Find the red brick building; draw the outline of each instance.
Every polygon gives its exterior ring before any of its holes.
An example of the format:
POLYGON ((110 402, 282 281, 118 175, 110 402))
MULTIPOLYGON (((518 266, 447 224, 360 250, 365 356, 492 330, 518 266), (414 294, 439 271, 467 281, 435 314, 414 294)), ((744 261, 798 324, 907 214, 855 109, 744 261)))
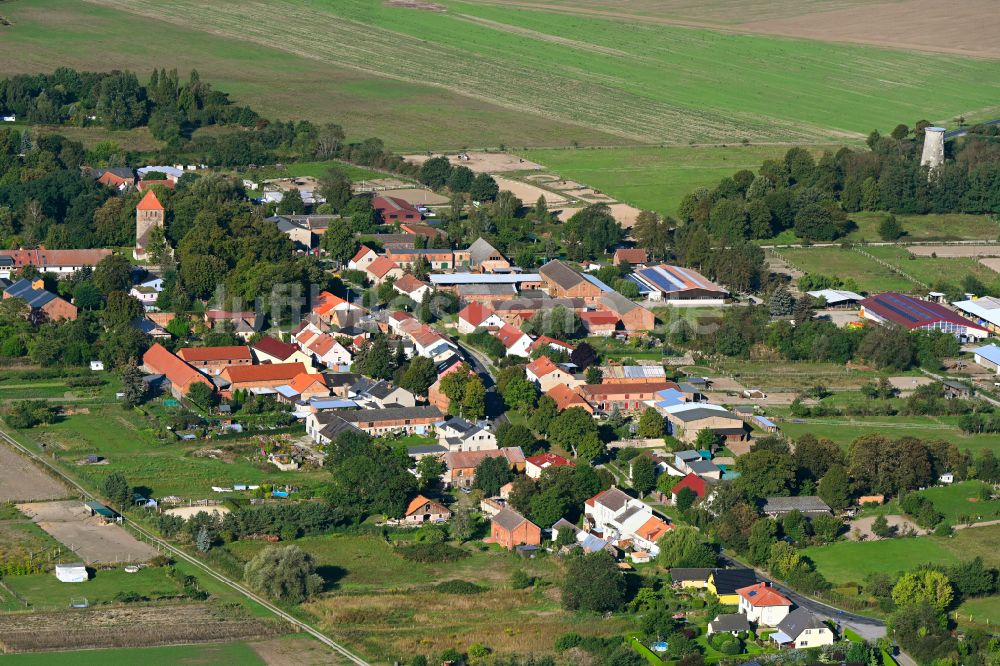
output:
POLYGON ((389 224, 396 222, 420 222, 423 218, 421 213, 410 203, 400 198, 388 196, 376 196, 373 200, 373 206, 381 218, 384 223, 389 224))
POLYGON ((191 366, 208 374, 219 374, 226 366, 246 366, 253 365, 253 356, 248 346, 218 346, 216 347, 188 347, 178 350, 177 355, 191 366))
POLYGON ((510 550, 520 545, 541 545, 541 531, 539 527, 509 507, 500 511, 491 521, 491 537, 494 542, 510 550))

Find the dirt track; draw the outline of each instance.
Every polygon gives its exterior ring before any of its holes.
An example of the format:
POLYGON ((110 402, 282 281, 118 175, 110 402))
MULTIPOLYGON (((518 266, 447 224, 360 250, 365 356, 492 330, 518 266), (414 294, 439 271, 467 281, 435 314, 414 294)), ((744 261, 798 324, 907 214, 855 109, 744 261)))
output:
POLYGON ((966 245, 912 245, 905 248, 912 254, 916 256, 928 256, 934 255, 940 258, 989 257, 1000 257, 1000 244, 978 245, 966 245))
POLYGON ((58 499, 70 496, 68 490, 60 483, 40 470, 28 460, 20 456, 5 445, 0 444, 0 502, 12 501, 17 502, 58 499))
POLYGON ((18 504, 18 509, 54 538, 70 548, 87 564, 147 561, 158 554, 156 548, 139 541, 119 525, 103 525, 95 518, 89 517, 80 500, 18 504))

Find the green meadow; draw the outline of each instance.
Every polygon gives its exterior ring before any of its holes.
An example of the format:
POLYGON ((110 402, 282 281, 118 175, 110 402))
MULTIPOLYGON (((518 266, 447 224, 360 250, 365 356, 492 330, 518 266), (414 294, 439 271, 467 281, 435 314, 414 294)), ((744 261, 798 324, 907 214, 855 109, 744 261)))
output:
POLYGON ((220 644, 208 644, 119 649, 89 650, 53 653, 33 653, 0 655, 0 662, 7 666, 49 666, 54 660, 67 666, 104 666, 117 663, 142 664, 146 666, 212 666, 222 664, 237 664, 248 666, 264 665, 264 661, 246 643, 224 643, 220 644))

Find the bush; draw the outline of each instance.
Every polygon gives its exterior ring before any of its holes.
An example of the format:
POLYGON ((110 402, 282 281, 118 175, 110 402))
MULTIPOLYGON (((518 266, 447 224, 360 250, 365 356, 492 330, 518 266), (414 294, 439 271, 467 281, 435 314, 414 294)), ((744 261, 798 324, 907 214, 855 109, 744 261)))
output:
POLYGON ((515 570, 511 576, 511 585, 514 590, 530 588, 534 583, 534 579, 522 570, 515 570))
POLYGON ((581 635, 574 633, 561 635, 556 641, 554 646, 555 652, 562 652, 572 648, 577 647, 582 643, 583 639, 581 635))
POLYGON ((486 591, 486 588, 472 582, 461 580, 448 580, 440 583, 435 586, 435 590, 442 593, 449 594, 466 595, 479 594, 486 591))
POLYGON ((425 563, 442 562, 452 562, 469 556, 468 551, 443 543, 418 543, 397 547, 396 551, 400 556, 409 561, 425 563))

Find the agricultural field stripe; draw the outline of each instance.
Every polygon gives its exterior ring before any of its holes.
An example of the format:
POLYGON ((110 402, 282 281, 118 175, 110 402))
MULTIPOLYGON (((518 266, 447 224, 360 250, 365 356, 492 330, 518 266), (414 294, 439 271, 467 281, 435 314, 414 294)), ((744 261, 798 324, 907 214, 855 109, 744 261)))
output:
MULTIPOLYGON (((125 526, 134 531, 151 543, 155 544, 199 569, 206 574, 220 582, 224 583, 244 596, 270 611, 275 615, 305 632, 337 652, 352 663, 361 666, 369 666, 369 663, 350 651, 344 646, 330 638, 309 624, 284 611, 239 583, 223 575, 194 557, 166 542, 140 526, 132 522, 126 522, 125 526)), ((17 441, 7 432, 0 428, 0 439, 14 448, 50 470, 81 493, 87 499, 101 501, 96 497, 75 480, 17 441)))

